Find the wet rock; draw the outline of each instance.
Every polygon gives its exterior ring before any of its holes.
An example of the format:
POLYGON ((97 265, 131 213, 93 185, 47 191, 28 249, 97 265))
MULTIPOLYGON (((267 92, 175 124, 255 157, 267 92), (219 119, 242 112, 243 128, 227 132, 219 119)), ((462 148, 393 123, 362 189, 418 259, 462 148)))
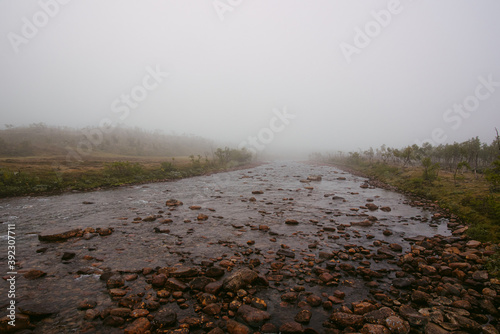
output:
POLYGON ((208 219, 209 217, 207 215, 200 213, 199 215, 198 213, 197 220, 200 221, 204 221, 208 219))
POLYGON ((488 280, 489 278, 488 273, 487 271, 477 270, 479 271, 475 271, 472 275, 472 279, 476 281, 483 282, 489 281, 488 280))
POLYGON ((223 283, 223 288, 224 290, 236 292, 238 290, 243 288, 254 281, 259 276, 256 272, 252 270, 247 268, 243 268, 235 272, 225 279, 223 283))
POLYGON ((321 181, 322 179, 322 177, 318 175, 310 175, 312 176, 308 176, 307 179, 309 181, 321 181))
POLYGON ((410 326, 408 322, 397 316, 389 316, 386 320, 386 325, 390 332, 394 334, 408 334, 410 331, 410 326))
POLYGON ((386 319, 391 316, 395 316, 396 314, 393 310, 387 307, 383 307, 379 309, 369 312, 363 315, 363 318, 365 322, 372 324, 385 325, 385 319, 386 319))
POLYGON ((256 328, 262 325, 266 321, 270 319, 270 314, 267 312, 245 304, 238 308, 237 315, 240 317, 250 326, 256 328))
POLYGON ((207 269, 205 275, 208 277, 213 277, 215 278, 223 276, 225 272, 224 269, 221 268, 216 266, 214 266, 207 269))
POLYGON ((384 230, 383 233, 383 235, 388 236, 390 236, 394 233, 392 231, 388 230, 384 230))
POLYGON ((359 327, 362 325, 363 321, 363 317, 360 315, 351 314, 343 312, 334 312, 336 313, 332 313, 329 319, 335 324, 336 324, 342 327, 359 327))
POLYGON ((202 207, 197 205, 193 205, 189 207, 189 209, 194 210, 200 210, 201 208, 202 207))
POLYGON ((63 229, 56 229, 45 231, 38 235, 38 239, 41 241, 51 242, 64 241, 70 238, 75 237, 79 235, 83 235, 83 230, 79 228, 75 229, 70 229, 72 230, 63 229))
POLYGON ((252 333, 250 329, 246 326, 238 322, 231 319, 228 319, 226 323, 228 333, 233 334, 248 334, 252 333))
POLYGON ((224 332, 221 328, 217 327, 208 332, 208 334, 224 334, 224 332))
POLYGON ((177 321, 177 313, 174 311, 168 308, 164 309, 162 309, 154 315, 154 317, 152 321, 152 325, 154 329, 160 329, 173 326, 177 321))
POLYGON ((199 275, 199 271, 197 268, 193 267, 174 267, 172 271, 169 271, 169 275, 176 278, 184 278, 197 276, 199 275))
POLYGON ((124 329, 124 334, 142 334, 149 330, 151 326, 150 321, 146 318, 142 317, 144 318, 139 318, 137 319, 124 329))
POLYGON ((428 323, 425 327, 425 334, 443 334, 450 333, 441 327, 433 323, 428 323))
POLYGON ((376 205, 372 203, 366 203, 365 206, 368 210, 372 211, 376 211, 379 207, 376 205))
POLYGON ((300 223, 297 220, 293 219, 286 219, 285 222, 285 224, 290 225, 297 225, 300 223))
POLYGON ((376 306, 370 303, 366 302, 359 302, 355 303, 352 303, 353 309, 354 314, 361 315, 365 314, 372 311, 376 310, 377 308, 376 306))
POLYGON ((415 310, 410 306, 406 305, 402 305, 399 309, 399 311, 400 315, 410 323, 410 325, 415 326, 420 326, 424 325, 428 322, 428 318, 423 316, 415 310))
POLYGON ((431 298, 432 297, 428 294, 422 291, 418 290, 414 290, 412 293, 411 297, 412 301, 418 304, 426 304, 431 298))
POLYGON ((170 199, 166 201, 166 206, 171 207, 175 207, 183 205, 183 202, 180 201, 175 199, 170 199))
POLYGON ((189 285, 192 290, 196 290, 203 291, 206 285, 210 283, 216 281, 212 278, 208 277, 195 277, 190 283, 189 281, 189 285))
POLYGON ((123 278, 118 276, 112 276, 107 280, 106 284, 108 288, 108 289, 117 288, 121 287, 125 285, 125 282, 123 278))
POLYGON ((153 231, 156 233, 161 233, 168 234, 170 233, 170 229, 165 227, 160 226, 158 227, 154 227, 153 231))
POLYGON ((33 269, 31 270, 30 270, 23 275, 27 280, 34 280, 43 277, 47 275, 48 274, 40 270, 33 269))
POLYGON ((354 226, 369 227, 373 225, 374 223, 374 222, 367 219, 366 220, 359 222, 351 222, 351 225, 354 226))
POLYGON ((392 211, 390 207, 386 206, 382 206, 384 207, 380 207, 380 210, 385 212, 389 212, 392 211))
POLYGON ((172 290, 183 291, 189 289, 188 285, 187 285, 181 281, 175 278, 168 278, 165 284, 165 287, 172 290))
POLYGON ((220 292, 222 288, 223 284, 223 282, 221 281, 216 281, 211 283, 210 283, 205 286, 204 291, 211 294, 216 294, 220 292))
POLYGON ((62 261, 65 261, 73 259, 76 255, 76 253, 72 252, 64 252, 62 257, 61 258, 62 261))
POLYGON ((113 229, 111 228, 97 228, 96 230, 100 236, 107 236, 112 234, 113 233, 113 229))
POLYGON ((146 317, 149 313, 149 311, 145 309, 134 309, 130 314, 131 317, 133 318, 137 318, 146 317))
POLYGON ((296 301, 298 297, 298 294, 295 292, 287 292, 281 296, 281 300, 287 302, 292 303, 296 301))
POLYGON ((298 323, 306 324, 309 323, 312 316, 312 312, 308 310, 304 309, 299 312, 298 312, 294 318, 294 320, 298 323))
POLYGON ((97 306, 97 302, 95 300, 85 299, 83 301, 79 302, 78 307, 78 309, 82 310, 91 309, 95 308, 97 306))
POLYGON ((321 306, 322 302, 322 298, 316 295, 312 295, 314 294, 307 296, 306 300, 308 304, 312 306, 313 307, 317 307, 321 306))
POLYGON ((288 249, 286 249, 280 248, 276 253, 277 255, 282 256, 288 257, 291 258, 295 258, 295 253, 292 251, 288 249))
POLYGON ((397 278, 392 280, 393 286, 397 288, 404 289, 411 287, 412 283, 413 285, 414 280, 415 279, 411 278, 405 277, 407 278, 397 278))
POLYGON ((213 303, 206 306, 202 309, 202 312, 208 315, 215 315, 220 314, 221 310, 221 306, 220 305, 216 303, 213 303))
POLYGON ((360 329, 360 333, 365 334, 391 334, 391 333, 385 326, 373 324, 365 324, 361 330, 360 329))
POLYGON ((124 324, 125 322, 124 318, 116 316, 110 315, 103 320, 103 323, 105 326, 118 327, 124 324))
POLYGON ((84 318, 85 320, 89 320, 90 321, 95 319, 99 316, 100 312, 94 309, 89 309, 85 311, 84 318))
POLYGON ((403 247, 401 245, 394 243, 393 243, 389 245, 389 247, 392 251, 401 252, 402 252, 403 247))
POLYGON ((279 331, 279 330, 275 325, 270 323, 265 323, 261 328, 261 332, 266 334, 267 333, 271 334, 272 333, 278 333, 279 331))
POLYGON ((279 331, 280 333, 287 334, 295 334, 304 333, 304 329, 303 329, 302 325, 296 322, 287 322, 280 326, 279 331))

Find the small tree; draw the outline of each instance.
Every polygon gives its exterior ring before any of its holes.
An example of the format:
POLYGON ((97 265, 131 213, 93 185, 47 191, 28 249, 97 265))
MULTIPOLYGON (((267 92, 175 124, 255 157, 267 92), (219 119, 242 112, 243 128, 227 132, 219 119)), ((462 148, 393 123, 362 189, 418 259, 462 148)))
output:
POLYGON ((454 183, 455 185, 457 184, 456 179, 458 171, 464 169, 462 168, 466 168, 468 170, 472 169, 467 161, 462 161, 458 163, 455 169, 453 179, 454 179, 454 183))
POLYGON ((428 181, 431 182, 437 179, 439 170, 440 167, 438 163, 432 163, 432 161, 430 157, 426 157, 422 159, 422 165, 424 168, 423 175, 423 179, 428 181))

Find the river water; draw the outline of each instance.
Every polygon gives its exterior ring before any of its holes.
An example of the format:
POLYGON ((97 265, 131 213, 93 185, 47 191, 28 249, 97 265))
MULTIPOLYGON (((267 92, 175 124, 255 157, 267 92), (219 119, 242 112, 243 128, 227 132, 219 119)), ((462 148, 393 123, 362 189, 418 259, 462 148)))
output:
MULTIPOLYGON (((36 322, 35 333, 60 333, 81 332, 90 326, 83 318, 84 311, 77 310, 78 303, 85 298, 96 300, 99 309, 117 306, 107 293, 105 283, 98 278, 103 271, 137 272, 146 267, 166 267, 182 263, 187 266, 198 266, 204 261, 215 261, 219 258, 238 260, 259 258, 262 264, 255 269, 265 275, 269 274, 270 266, 282 244, 297 254, 290 264, 308 263, 318 258, 318 253, 344 250, 344 244, 355 244, 376 253, 377 247, 372 242, 396 243, 402 246, 404 252, 410 250, 410 243, 403 238, 420 236, 451 235, 444 220, 431 220, 432 212, 408 205, 408 199, 397 193, 377 188, 360 188, 366 179, 343 172, 333 167, 294 162, 273 162, 255 168, 167 182, 124 187, 116 189, 42 197, 26 197, 0 200, 1 243, 6 245, 7 224, 15 224, 17 269, 16 300, 18 306, 29 303, 56 309, 56 314, 36 322), (113 228, 114 232, 108 236, 89 239, 73 238, 65 242, 52 243, 40 242, 37 235, 53 228, 78 228, 113 228), (370 227, 351 226, 339 231, 338 227, 367 219, 367 215, 375 216, 378 220, 370 227), (27 281, 22 274, 32 269, 37 269, 48 273, 44 278, 27 281), (364 207, 367 202, 392 208, 390 212, 368 210, 364 207), (170 211, 164 202, 172 198, 185 203, 170 211), (300 182, 311 175, 322 175, 322 181, 300 182), (67 261, 60 260, 64 252, 74 252, 77 256, 67 261), (168 228, 170 233, 155 233, 154 227, 168 228), (151 222, 140 220, 152 215, 163 216, 151 222), (197 221, 199 213, 208 215, 208 220, 197 221), (270 231, 259 231, 258 225, 268 225, 270 231), (284 224, 287 219, 298 220, 296 225, 284 224), (190 205, 202 206, 200 210, 189 210, 190 205), (241 254, 249 249, 253 252, 249 257, 241 254), (172 219, 171 223, 159 224, 165 218, 172 219), (384 230, 390 230, 392 235, 383 235, 384 230), (251 194, 260 190, 264 194, 251 194), (256 242, 249 246, 248 240, 256 242), (324 231, 328 227, 337 229, 324 231)), ((343 275, 338 286, 328 286, 315 284, 307 279, 309 274, 291 270, 282 282, 270 282, 270 287, 257 292, 257 296, 267 301, 272 323, 278 324, 292 319, 299 310, 296 305, 280 305, 280 295, 292 286, 303 285, 308 292, 331 295, 334 289, 346 292, 345 302, 360 300, 369 296, 369 290, 360 278, 343 275)), ((388 274, 377 283, 388 289, 398 267, 390 262, 365 259, 373 270, 387 269, 388 274)), ((316 307, 310 327, 321 330, 321 324, 331 312, 316 307)), ((6 311, 8 283, 0 279, 2 316, 6 311)), ((112 332, 111 328, 103 328, 100 320, 93 320, 90 332, 112 332)), ((0 255, 3 276, 8 273, 6 246, 0 255)), ((144 277, 130 284, 131 289, 143 289, 144 277)), ((193 314, 192 309, 178 310, 178 318, 193 314)), ((350 258, 346 262, 358 267, 360 262, 350 258)))

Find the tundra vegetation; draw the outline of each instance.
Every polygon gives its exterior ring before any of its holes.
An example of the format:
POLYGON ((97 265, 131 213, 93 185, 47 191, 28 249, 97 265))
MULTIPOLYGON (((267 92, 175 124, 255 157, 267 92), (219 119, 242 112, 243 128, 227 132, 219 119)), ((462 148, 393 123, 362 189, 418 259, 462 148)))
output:
POLYGON ((252 158, 251 153, 245 150, 232 149, 227 147, 214 149, 213 143, 200 137, 184 135, 168 135, 157 132, 149 132, 139 129, 115 128, 106 132, 91 128, 77 130, 69 128, 51 127, 39 123, 24 127, 15 127, 9 126, 4 130, 0 130, 0 197, 54 193, 73 190, 86 190, 130 184, 183 178, 232 168, 249 163, 252 158), (103 137, 96 139, 96 133, 103 137))
MULTIPOLYGON (((384 145, 376 149, 370 148, 364 151, 330 154, 326 155, 318 153, 310 155, 313 160, 329 163, 358 172, 367 177, 378 180, 395 187, 406 193, 412 194, 435 202, 441 207, 449 210, 469 225, 468 234, 471 238, 485 242, 500 243, 500 139, 498 136, 491 144, 483 143, 476 137, 461 143, 443 144, 435 146, 425 142, 422 146, 414 145, 401 148, 392 148, 384 145)), ((490 269, 500 275, 500 254, 497 253, 490 261, 490 269)))

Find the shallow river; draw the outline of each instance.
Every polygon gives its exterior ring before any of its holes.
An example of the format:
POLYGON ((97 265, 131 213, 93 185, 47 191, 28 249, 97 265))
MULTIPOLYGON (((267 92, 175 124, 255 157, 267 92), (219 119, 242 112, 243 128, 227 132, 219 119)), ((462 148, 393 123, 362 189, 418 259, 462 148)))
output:
MULTIPOLYGON (((239 260, 259 258, 262 264, 254 269, 266 276, 280 246, 285 245, 297 255, 290 264, 314 261, 320 252, 345 251, 344 244, 355 244, 376 253, 375 241, 400 244, 404 252, 410 250, 410 243, 402 238, 419 236, 450 235, 445 220, 431 220, 432 212, 409 206, 405 197, 399 194, 381 189, 360 188, 366 179, 346 173, 332 167, 290 162, 273 162, 255 168, 161 183, 124 187, 118 189, 44 197, 26 197, 0 200, 1 243, 6 245, 7 224, 15 224, 17 269, 16 300, 18 306, 27 303, 49 304, 57 310, 57 314, 36 322, 36 333, 61 333, 80 332, 89 324, 83 319, 84 311, 77 310, 78 303, 85 298, 96 299, 99 309, 116 306, 107 293, 105 283, 98 278, 102 270, 118 270, 124 272, 136 272, 145 267, 166 267, 182 263, 189 267, 220 258, 239 260), (91 239, 73 238, 65 242, 51 243, 39 242, 37 235, 47 230, 61 227, 69 229, 74 227, 115 228, 110 236, 98 236, 91 239), (31 269, 40 269, 48 274, 44 277, 34 280, 27 280, 21 275, 31 269), (375 216, 377 220, 371 227, 349 226, 351 222, 360 222, 367 219, 367 215, 375 216), (365 203, 372 203, 380 207, 391 207, 391 212, 366 210, 365 203), (165 202, 173 197, 185 204, 170 211, 165 202), (300 182, 311 175, 322 175, 322 181, 300 182), (74 252, 77 256, 67 261, 60 260, 64 252, 74 252), (133 220, 139 217, 143 219, 152 215, 162 215, 154 221, 133 220), (155 233, 154 227, 168 228, 170 233, 155 233), (197 221, 199 213, 209 216, 207 220, 197 221), (292 225, 284 223, 288 219, 295 219, 299 224, 292 225), (270 231, 259 231, 259 225, 268 225, 270 231), (242 252, 252 249, 253 255, 243 257, 242 252), (189 210, 190 205, 202 206, 200 210, 189 210), (167 224, 159 224, 166 217, 173 221, 167 224), (251 194, 259 189, 264 194, 251 194), (383 234, 388 229, 393 235, 383 234), (256 242, 248 246, 249 239, 256 242), (349 227, 339 229, 342 224, 349 227)), ((302 284, 308 292, 332 294, 333 289, 346 292, 345 302, 361 300, 370 294, 361 279, 343 274, 337 286, 317 285, 307 279, 307 273, 297 275, 290 271, 281 282, 270 281, 270 287, 257 292, 257 296, 267 301, 271 320, 277 324, 292 320, 298 309, 294 306, 280 304, 280 295, 290 287, 302 284)), ((388 289, 398 267, 390 262, 367 259, 371 270, 387 269, 388 274, 378 281, 381 287, 388 289)), ((331 312, 316 308, 310 326, 321 331, 321 324, 331 312)), ((8 286, 6 280, 0 280, 2 316, 5 312, 8 286)), ((7 248, 3 245, 0 257, 2 276, 6 275, 7 248)), ((103 329, 100 320, 94 320, 93 325, 97 331, 112 332, 110 327, 103 329)), ((192 309, 178 310, 178 318, 195 314, 192 309)), ((140 288, 144 281, 142 277, 130 283, 131 289, 140 288)), ((358 267, 359 261, 346 261, 358 267)))

